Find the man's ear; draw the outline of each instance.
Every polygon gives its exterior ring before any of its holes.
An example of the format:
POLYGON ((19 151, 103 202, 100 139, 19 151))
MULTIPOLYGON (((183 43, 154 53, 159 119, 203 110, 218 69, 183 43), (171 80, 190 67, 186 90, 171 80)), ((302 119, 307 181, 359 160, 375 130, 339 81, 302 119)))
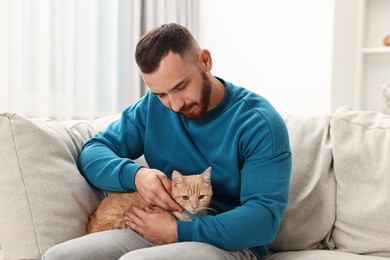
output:
POLYGON ((205 72, 207 72, 211 71, 212 67, 212 60, 210 51, 206 49, 202 49, 201 51, 200 49, 198 56, 201 63, 201 66, 205 72))

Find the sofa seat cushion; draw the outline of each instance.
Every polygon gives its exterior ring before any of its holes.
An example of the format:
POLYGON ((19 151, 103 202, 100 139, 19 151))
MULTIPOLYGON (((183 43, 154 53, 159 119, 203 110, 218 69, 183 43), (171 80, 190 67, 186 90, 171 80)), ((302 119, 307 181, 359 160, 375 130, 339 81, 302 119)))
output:
POLYGON ((272 253, 266 256, 264 260, 382 260, 386 259, 382 257, 370 256, 360 255, 332 250, 306 250, 304 251, 291 251, 281 252, 273 254, 272 253))
POLYGON ((383 114, 378 112, 362 111, 355 111, 346 107, 337 110, 331 121, 331 136, 334 161, 334 168, 337 184, 337 217, 333 234, 334 243, 339 250, 360 254, 368 254, 372 255, 390 257, 390 139, 390 115, 383 114))
POLYGON ((50 247, 56 244, 84 234, 88 217, 99 204, 102 197, 100 192, 92 188, 80 174, 77 167, 76 162, 83 145, 84 141, 103 128, 111 120, 107 118, 100 121, 74 121, 60 122, 44 119, 29 119, 14 113, 1 113, 0 118, 0 156, 1 160, 0 167, 0 242, 3 253, 4 259, 40 259, 43 253, 50 247))

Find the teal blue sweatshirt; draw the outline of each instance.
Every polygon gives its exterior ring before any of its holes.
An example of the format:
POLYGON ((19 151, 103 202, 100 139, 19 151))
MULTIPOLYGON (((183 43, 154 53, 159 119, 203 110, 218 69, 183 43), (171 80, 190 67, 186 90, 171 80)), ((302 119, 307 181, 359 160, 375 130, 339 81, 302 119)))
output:
POLYGON ((166 108, 155 95, 149 92, 138 102, 124 110, 120 119, 86 142, 78 162, 81 172, 92 185, 103 190, 124 192, 135 189, 134 180, 136 172, 141 166, 134 163, 134 159, 144 155, 149 167, 161 170, 169 177, 174 169, 184 174, 200 173, 210 166, 212 167, 211 181, 213 188, 212 206, 219 214, 197 217, 191 222, 177 221, 178 233, 178 241, 196 241, 208 243, 226 250, 237 250, 249 248, 259 259, 268 252, 267 245, 274 239, 287 204, 291 171, 291 154, 287 129, 282 118, 264 98, 247 90, 220 79, 226 85, 226 93, 222 102, 198 120, 191 120, 166 108))

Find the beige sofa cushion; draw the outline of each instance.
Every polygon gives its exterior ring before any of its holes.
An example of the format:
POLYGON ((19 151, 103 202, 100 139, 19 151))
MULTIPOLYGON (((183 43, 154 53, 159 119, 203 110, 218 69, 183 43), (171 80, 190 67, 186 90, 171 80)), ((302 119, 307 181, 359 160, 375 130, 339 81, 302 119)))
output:
POLYGON ((30 120, 17 114, 3 113, 0 116, 0 210, 0 242, 5 259, 40 259, 42 254, 50 247, 58 243, 84 234, 85 226, 89 215, 97 206, 101 199, 101 194, 90 187, 77 169, 76 162, 84 141, 98 131, 115 118, 108 118, 92 122, 71 121, 60 123, 55 121, 38 119, 30 120))
POLYGON ((370 256, 360 255, 343 252, 331 250, 303 250, 301 251, 291 251, 281 252, 274 254, 267 255, 263 260, 387 260, 382 257, 370 256))
POLYGON ((331 121, 331 135, 334 158, 334 169, 337 182, 337 217, 333 234, 333 238, 338 250, 361 254, 366 254, 390 257, 390 137, 390 116, 376 112, 354 111, 346 107, 337 110, 331 121))
POLYGON ((290 116, 284 118, 289 132, 292 152, 292 172, 288 206, 284 216, 277 236, 275 240, 270 246, 270 250, 276 251, 293 250, 313 249, 326 247, 333 248, 332 242, 327 239, 332 229, 333 224, 335 220, 335 180, 332 168, 332 158, 331 143, 329 134, 330 116, 290 116))

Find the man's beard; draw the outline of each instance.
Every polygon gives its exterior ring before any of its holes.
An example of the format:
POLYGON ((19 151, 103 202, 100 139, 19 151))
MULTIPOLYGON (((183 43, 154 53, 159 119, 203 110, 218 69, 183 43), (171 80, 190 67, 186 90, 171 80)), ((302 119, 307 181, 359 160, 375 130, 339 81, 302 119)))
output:
POLYGON ((198 103, 194 103, 189 105, 190 108, 194 106, 198 106, 200 108, 192 113, 184 114, 188 119, 198 119, 202 117, 207 111, 210 101, 211 95, 212 83, 205 72, 204 71, 200 71, 202 78, 202 84, 203 86, 201 91, 201 95, 200 102, 198 103))

